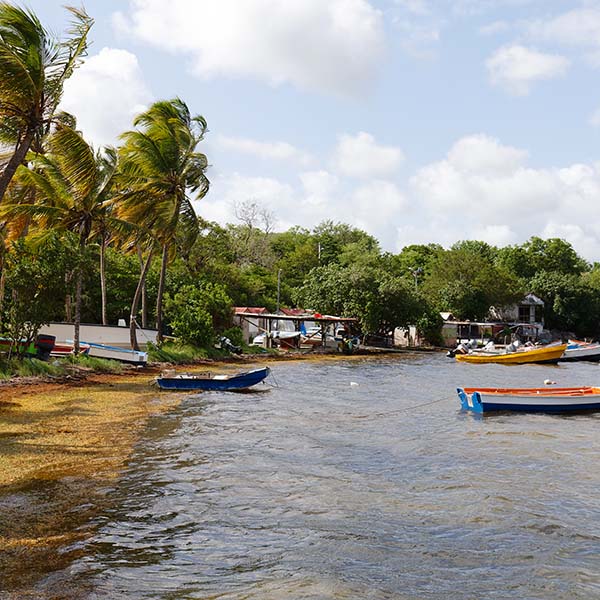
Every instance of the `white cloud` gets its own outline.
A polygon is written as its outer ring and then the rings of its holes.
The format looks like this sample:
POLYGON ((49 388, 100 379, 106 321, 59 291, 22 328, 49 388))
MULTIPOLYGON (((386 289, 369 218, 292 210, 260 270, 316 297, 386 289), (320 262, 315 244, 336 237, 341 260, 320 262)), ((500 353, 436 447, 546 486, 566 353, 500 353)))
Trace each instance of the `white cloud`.
POLYGON ((447 245, 462 239, 479 239, 498 245, 522 243, 533 235, 563 237, 573 244, 576 250, 590 260, 600 258, 600 228, 597 224, 597 199, 600 195, 600 164, 576 164, 560 169, 533 169, 526 165, 527 152, 500 144, 497 140, 482 135, 470 137, 457 141, 443 160, 424 166, 411 179, 411 203, 420 209, 412 220, 413 225, 399 228, 399 243, 425 243, 433 241, 447 245))
POLYGON ((481 228, 481 235, 480 240, 499 247, 510 245, 518 242, 517 234, 511 229, 510 225, 486 225, 481 228))
POLYGON ((116 13, 113 18, 115 27, 159 48, 190 56, 193 72, 200 77, 220 76, 254 78, 276 85, 290 83, 301 88, 346 94, 354 94, 367 89, 381 62, 384 46, 383 17, 367 0, 304 0, 300 2, 275 2, 271 0, 223 0, 216 2, 209 0, 171 0, 168 4, 161 0, 131 0, 128 14, 116 13))
POLYGON ((575 9, 549 19, 535 21, 529 25, 529 34, 541 40, 575 46, 600 46, 600 7, 587 6, 575 9))
POLYGON ((354 136, 345 134, 340 136, 337 147, 334 152, 333 163, 335 170, 346 176, 363 178, 380 177, 392 174, 397 170, 404 157, 400 148, 392 146, 385 146, 377 144, 373 136, 364 132, 360 132, 354 136))
POLYGON ((403 210, 407 207, 408 203, 403 194, 394 183, 383 180, 375 180, 358 188, 351 196, 351 204, 349 212, 358 223, 362 223, 364 228, 371 232, 382 231, 396 221, 403 210))
POLYGON ((569 11, 552 18, 541 19, 531 22, 527 28, 527 33, 531 38, 555 44, 582 49, 585 59, 591 66, 596 68, 600 67, 600 5, 596 2, 590 2, 585 5, 569 11))
POLYGON ((485 225, 498 225, 499 212, 515 211, 520 219, 534 215, 557 201, 556 192, 556 178, 544 171, 527 168, 523 163, 527 153, 514 148, 500 145, 497 140, 481 135, 460 139, 450 150, 446 159, 426 166, 417 172, 410 182, 426 204, 435 211, 449 210, 476 218, 485 225))
POLYGON ((314 171, 301 173, 299 177, 302 183, 304 193, 307 203, 312 206, 323 206, 332 202, 340 180, 335 176, 324 170, 314 171))
POLYGON ((152 100, 152 95, 146 85, 136 56, 125 50, 104 47, 97 55, 89 57, 65 83, 63 96, 60 108, 75 115, 77 119, 78 128, 82 130, 87 139, 97 145, 115 144, 119 135, 124 131, 132 127, 133 117, 144 110, 152 100))
MULTIPOLYGON (((196 212, 205 219, 222 223, 239 223, 235 214, 235 207, 247 202, 252 201, 274 214, 276 218, 287 212, 287 208, 294 205, 294 190, 290 185, 273 178, 265 177, 249 177, 236 173, 226 176, 220 175, 211 180, 211 192, 203 199, 195 204, 196 212)), ((292 225, 285 222, 285 224, 277 224, 281 229, 292 225)))
POLYGON ((545 54, 518 44, 499 48, 486 62, 491 83, 502 87, 511 94, 518 95, 527 95, 533 83, 537 81, 551 79, 562 76, 566 73, 570 63, 567 58, 557 55, 545 54))
POLYGON ((275 142, 271 141, 267 142, 245 138, 231 137, 220 135, 217 138, 217 145, 224 149, 253 155, 263 159, 280 160, 288 160, 306 166, 312 162, 310 155, 296 148, 292 145, 286 142, 275 142))
POLYGON ((501 144, 498 140, 482 134, 477 134, 461 138, 450 150, 448 156, 449 163, 459 170, 466 172, 475 172, 481 174, 500 174, 513 171, 529 156, 526 151, 501 144))

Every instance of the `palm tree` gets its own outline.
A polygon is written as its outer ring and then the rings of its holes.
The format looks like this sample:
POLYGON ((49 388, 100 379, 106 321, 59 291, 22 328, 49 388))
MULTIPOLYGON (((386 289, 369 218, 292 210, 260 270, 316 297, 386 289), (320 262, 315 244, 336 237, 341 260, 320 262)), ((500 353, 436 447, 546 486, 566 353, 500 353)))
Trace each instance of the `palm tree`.
MULTIPOLYGON (((208 192, 209 182, 205 175, 208 164, 205 155, 196 151, 196 147, 203 138, 207 128, 206 122, 202 116, 192 117, 186 104, 177 97, 171 101, 158 101, 133 121, 138 129, 122 134, 123 144, 120 150, 122 183, 126 190, 119 199, 121 215, 134 223, 143 224, 152 233, 162 253, 156 312, 156 321, 158 332, 158 341, 162 341, 162 306, 167 266, 176 248, 175 240, 183 229, 188 239, 197 235, 198 229, 197 219, 188 192, 194 193, 196 199, 200 199, 208 192)), ((135 333, 138 293, 132 304, 130 326, 132 347, 137 348, 137 339, 135 333)))
POLYGON ((59 125, 48 140, 48 153, 44 155, 33 155, 31 159, 32 169, 20 166, 17 172, 17 180, 23 190, 34 191, 34 201, 24 201, 0 205, 0 218, 16 219, 25 216, 38 226, 38 235, 58 230, 74 232, 78 239, 78 266, 76 272, 76 283, 74 329, 75 352, 79 352, 79 334, 81 319, 83 276, 83 260, 89 240, 98 233, 105 232, 108 226, 119 228, 130 227, 110 214, 109 209, 113 201, 109 196, 116 171, 116 152, 110 150, 104 155, 97 155, 78 132, 68 127, 59 125))
POLYGON ((0 203, 4 197, 7 188, 17 169, 23 162, 30 148, 41 145, 41 141, 48 133, 56 117, 57 107, 61 98, 64 84, 85 55, 87 46, 87 35, 94 22, 82 9, 67 7, 73 18, 67 39, 58 41, 46 31, 34 13, 3 1, 0 5, 0 148, 12 148, 0 156, 0 160, 6 164, 0 174, 0 203))

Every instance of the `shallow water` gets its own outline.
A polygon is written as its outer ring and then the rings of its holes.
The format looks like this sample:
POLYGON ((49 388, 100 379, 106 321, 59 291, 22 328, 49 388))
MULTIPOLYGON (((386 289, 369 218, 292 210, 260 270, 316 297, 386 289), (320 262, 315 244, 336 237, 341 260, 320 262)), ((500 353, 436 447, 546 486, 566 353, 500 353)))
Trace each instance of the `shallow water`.
POLYGON ((551 366, 462 365, 435 353, 394 358, 274 364, 275 386, 262 393, 185 395, 180 406, 170 413, 153 419, 118 485, 110 493, 91 540, 66 550, 78 557, 68 567, 50 574, 36 588, 40 594, 57 592, 95 599, 343 599, 583 599, 600 597, 600 413, 571 416, 503 414, 481 418, 461 412, 454 388, 465 385, 541 386, 546 378, 563 385, 600 384, 600 365, 585 363, 551 366))

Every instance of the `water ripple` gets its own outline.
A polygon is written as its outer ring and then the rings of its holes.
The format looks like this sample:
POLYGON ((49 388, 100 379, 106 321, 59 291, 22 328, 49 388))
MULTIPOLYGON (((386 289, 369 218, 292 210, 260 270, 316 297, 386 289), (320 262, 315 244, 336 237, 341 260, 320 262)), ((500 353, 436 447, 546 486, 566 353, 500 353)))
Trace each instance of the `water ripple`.
POLYGON ((594 384, 597 365, 503 367, 459 364, 437 355, 406 358, 275 365, 279 386, 264 394, 219 394, 187 396, 176 411, 153 421, 113 496, 112 509, 101 518, 99 532, 69 571, 70 581, 93 580, 92 598, 261 600, 278 599, 445 599, 588 599, 600 597, 600 507, 596 498, 600 485, 598 415, 558 416, 505 414, 481 419, 460 412, 454 388, 465 385, 537 386, 549 377, 563 385, 594 384))

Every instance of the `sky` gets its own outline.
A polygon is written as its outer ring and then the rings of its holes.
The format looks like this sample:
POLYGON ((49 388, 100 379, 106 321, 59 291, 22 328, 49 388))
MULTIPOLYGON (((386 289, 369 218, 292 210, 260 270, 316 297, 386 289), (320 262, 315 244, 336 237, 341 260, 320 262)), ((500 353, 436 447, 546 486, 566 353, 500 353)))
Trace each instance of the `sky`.
MULTIPOLYGON (((377 237, 384 251, 399 252, 405 245, 435 243, 448 247, 459 240, 478 239, 499 246, 523 243, 532 236, 564 238, 588 261, 600 261, 600 0, 143 0, 89 0, 83 5, 95 20, 87 59, 65 86, 62 108, 76 115, 79 128, 93 145, 117 144, 119 134, 132 127, 132 118, 156 100, 180 97, 208 122, 209 130, 199 149, 208 156, 211 192, 194 206, 201 217, 224 224, 236 222, 241 207, 253 203, 269 216, 275 231, 297 225, 311 229, 324 220, 348 223, 377 237)), ((24 4, 35 12, 47 28, 61 37, 69 22, 64 0, 31 0, 24 4)))

